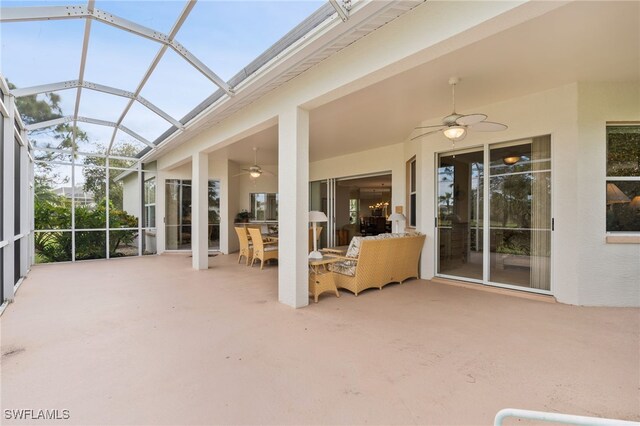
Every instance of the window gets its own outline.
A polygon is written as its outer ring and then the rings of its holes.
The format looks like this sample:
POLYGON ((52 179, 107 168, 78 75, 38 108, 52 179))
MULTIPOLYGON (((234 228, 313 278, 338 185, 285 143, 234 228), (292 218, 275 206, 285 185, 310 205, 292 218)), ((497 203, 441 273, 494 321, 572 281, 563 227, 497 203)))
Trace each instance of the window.
POLYGON ((416 158, 414 157, 407 162, 407 222, 410 227, 416 227, 416 209, 417 199, 416 170, 416 158))
POLYGON ((640 125, 616 125, 607 125, 607 155, 606 202, 606 232, 640 232, 640 125))
POLYGON ((144 182, 144 221, 143 226, 146 228, 155 228, 156 224, 156 216, 155 212, 156 208, 155 196, 156 192, 156 184, 155 177, 152 177, 144 182))
POLYGON ((251 215, 251 219, 257 221, 278 221, 278 193, 250 193, 251 215))

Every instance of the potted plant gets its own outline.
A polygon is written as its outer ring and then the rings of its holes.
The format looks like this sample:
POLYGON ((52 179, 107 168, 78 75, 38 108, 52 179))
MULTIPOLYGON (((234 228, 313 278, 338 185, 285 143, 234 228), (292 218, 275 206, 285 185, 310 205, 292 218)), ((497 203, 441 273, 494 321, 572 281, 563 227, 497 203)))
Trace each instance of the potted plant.
POLYGON ((248 211, 246 210, 242 210, 236 215, 235 222, 238 223, 248 223, 249 221, 250 215, 248 211))

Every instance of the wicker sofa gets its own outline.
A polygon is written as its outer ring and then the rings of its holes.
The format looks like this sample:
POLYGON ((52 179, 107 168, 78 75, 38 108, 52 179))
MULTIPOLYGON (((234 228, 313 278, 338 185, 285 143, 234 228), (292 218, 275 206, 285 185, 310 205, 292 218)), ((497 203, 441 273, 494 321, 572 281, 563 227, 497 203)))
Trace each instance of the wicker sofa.
POLYGON ((352 292, 357 296, 359 292, 369 288, 381 288, 386 284, 395 282, 400 283, 410 278, 418 278, 418 268, 420 255, 425 241, 425 235, 419 234, 381 234, 376 236, 362 237, 353 237, 345 256, 339 256, 341 260, 330 267, 337 287, 346 289, 352 292))

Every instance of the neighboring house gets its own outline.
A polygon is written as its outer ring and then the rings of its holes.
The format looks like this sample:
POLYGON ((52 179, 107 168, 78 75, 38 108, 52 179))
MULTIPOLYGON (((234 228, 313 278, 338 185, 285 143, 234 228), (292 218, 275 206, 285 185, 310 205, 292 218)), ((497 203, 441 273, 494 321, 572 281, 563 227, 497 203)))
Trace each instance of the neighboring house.
POLYGON ((54 188, 53 192, 57 195, 63 196, 68 199, 75 199, 76 205, 79 206, 95 207, 94 193, 90 192, 84 191, 83 186, 79 185, 74 188, 69 186, 54 188))

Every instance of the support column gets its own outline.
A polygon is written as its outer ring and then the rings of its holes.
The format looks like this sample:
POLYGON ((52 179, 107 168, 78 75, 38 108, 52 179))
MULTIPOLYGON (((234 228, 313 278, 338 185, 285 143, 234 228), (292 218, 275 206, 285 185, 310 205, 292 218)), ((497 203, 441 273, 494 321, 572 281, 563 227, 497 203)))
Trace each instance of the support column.
POLYGON ((297 107, 291 107, 279 115, 279 141, 278 180, 279 202, 278 212, 279 218, 279 245, 278 288, 280 302, 296 308, 308 306, 308 218, 309 152, 309 115, 307 111, 297 107))
POLYGON ((165 173, 157 169, 156 174, 156 250, 158 255, 165 251, 166 247, 166 190, 165 173))
MULTIPOLYGON (((0 149, 3 149, 3 177, 2 181, 3 187, 3 224, 2 235, 0 239, 6 241, 7 245, 3 249, 3 270, 3 294, 5 300, 13 301, 14 297, 14 265, 15 267, 14 254, 15 247, 14 238, 14 202, 15 178, 14 174, 15 170, 14 147, 15 141, 14 124, 15 114, 14 97, 9 95, 5 95, 4 100, 4 104, 8 113, 7 117, 1 117, 4 121, 4 129, 2 137, 2 145, 0 149)), ((3 299, 0 304, 4 303, 3 299)))
POLYGON ((29 262, 30 219, 29 204, 29 173, 28 140, 25 132, 22 130, 21 135, 25 145, 21 146, 19 154, 20 156, 20 204, 21 202, 20 210, 21 214, 20 233, 25 236, 21 239, 20 248, 20 275, 25 277, 31 265, 29 262))
POLYGON ((192 264, 194 269, 199 270, 203 270, 208 269, 208 155, 205 153, 195 153, 192 158, 192 231, 191 235, 192 253, 192 264))

